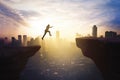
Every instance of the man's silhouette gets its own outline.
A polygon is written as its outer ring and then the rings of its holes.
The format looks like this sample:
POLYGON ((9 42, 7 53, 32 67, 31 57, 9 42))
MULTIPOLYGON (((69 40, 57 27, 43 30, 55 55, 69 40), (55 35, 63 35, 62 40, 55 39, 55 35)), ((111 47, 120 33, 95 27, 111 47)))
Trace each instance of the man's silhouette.
POLYGON ((42 41, 47 32, 49 32, 50 37, 51 36, 52 36, 50 31, 49 30, 49 28, 53 28, 51 27, 50 27, 49 23, 46 27, 44 34, 42 38, 42 41))

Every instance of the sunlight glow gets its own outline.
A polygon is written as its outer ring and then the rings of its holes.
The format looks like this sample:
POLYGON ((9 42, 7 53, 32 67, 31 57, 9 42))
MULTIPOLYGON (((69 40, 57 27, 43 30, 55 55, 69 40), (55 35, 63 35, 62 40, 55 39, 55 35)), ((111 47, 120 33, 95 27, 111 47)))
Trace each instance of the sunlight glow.
MULTIPOLYGON (((78 1, 78 2, 71 0, 60 1, 62 0, 55 1, 41 0, 35 0, 33 3, 33 0, 21 0, 15 1, 17 0, 12 0, 13 2, 14 3, 7 1, 9 0, 2 0, 3 3, 4 1, 7 5, 12 6, 10 7, 17 10, 19 14, 21 14, 23 18, 25 18, 26 21, 28 21, 30 25, 28 30, 26 32, 28 32, 27 36, 29 34, 31 35, 29 36, 35 37, 41 35, 41 37, 44 33, 45 27, 49 24, 54 27, 51 29, 50 30, 53 36, 55 36, 55 33, 57 30, 61 32, 60 33, 61 38, 65 38, 74 40, 75 34, 78 33, 82 35, 83 36, 91 35, 92 33, 91 28, 92 30, 93 25, 97 25, 99 29, 98 35, 103 35, 104 33, 107 29, 109 27, 108 22, 115 18, 113 17, 115 16, 111 17, 112 13, 110 15, 109 13, 111 12, 111 8, 107 7, 106 9, 104 4, 109 2, 108 0, 106 1, 101 0, 99 1, 94 0, 90 1, 78 1), (88 5, 89 6, 84 6, 84 5, 88 5), (107 27, 105 30, 104 27, 107 27), (95 3, 97 4, 94 4, 95 3), (107 14, 104 14, 105 13, 107 14)), ((15 26, 17 25, 13 25, 11 26, 15 26)), ((6 32, 3 30, 2 28, 3 32, 6 32)), ((46 38, 48 36, 47 34, 46 38)), ((114 29, 113 26, 112 28, 114 29)), ((9 28, 4 28, 7 29, 9 28)), ((111 30, 113 29, 108 29, 111 30)), ((9 32, 10 34, 10 29, 9 32)), ((11 8, 10 10, 12 10, 11 8)), ((112 12, 114 12, 113 10, 112 12)), ((7 26, 6 24, 5 26, 7 26)), ((24 31, 23 29, 22 31, 24 31)), ((13 11, 14 13, 14 10, 13 11)))
MULTIPOLYGON (((33 20, 29 20, 30 28, 27 30, 33 34, 30 36, 35 37, 36 37, 40 35, 42 36, 44 33, 44 31, 46 27, 49 23, 53 23, 51 21, 53 20, 49 19, 46 19, 42 21, 39 19, 31 19, 33 20)), ((56 29, 52 28, 49 30, 53 33, 56 31, 54 30, 56 29)))

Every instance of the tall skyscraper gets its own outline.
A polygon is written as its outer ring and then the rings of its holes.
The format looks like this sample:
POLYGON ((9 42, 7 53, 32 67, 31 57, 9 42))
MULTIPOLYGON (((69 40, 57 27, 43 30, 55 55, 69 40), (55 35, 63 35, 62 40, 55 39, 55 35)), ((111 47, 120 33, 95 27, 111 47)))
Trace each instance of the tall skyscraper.
POLYGON ((56 31, 56 39, 60 39, 60 32, 58 31, 56 31))
POLYGON ((27 35, 23 35, 23 46, 27 46, 27 35))
POLYGON ((92 35, 93 37, 97 37, 97 26, 95 24, 92 29, 92 35))
POLYGON ((16 37, 11 37, 11 46, 17 46, 18 44, 16 39, 14 38, 16 37))
POLYGON ((18 35, 18 40, 20 45, 22 45, 22 36, 20 35, 18 35))

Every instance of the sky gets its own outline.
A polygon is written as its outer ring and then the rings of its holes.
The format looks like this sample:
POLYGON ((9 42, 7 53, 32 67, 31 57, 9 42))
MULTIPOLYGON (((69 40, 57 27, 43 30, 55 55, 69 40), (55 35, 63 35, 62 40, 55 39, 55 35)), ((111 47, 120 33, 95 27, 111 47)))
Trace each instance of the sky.
MULTIPOLYGON (((2 28, 4 32, 5 33, 9 34, 9 30, 11 34, 26 34, 30 35, 34 37, 36 36, 43 35, 44 30, 48 23, 49 24, 54 27, 50 29, 54 37, 56 31, 60 31, 61 37, 66 38, 70 38, 68 39, 74 38, 75 34, 78 33, 84 36, 85 36, 92 33, 92 29, 93 25, 97 25, 98 29, 98 35, 103 35, 106 30, 111 31, 109 30, 117 31, 119 34, 120 24, 120 13, 119 15, 120 7, 120 1, 118 0, 1 0, 0 3, 0 14, 2 17, 4 16, 4 21, 8 21, 2 25, 0 25, 0 28, 2 28), (5 11, 3 7, 6 7, 7 5, 7 9, 5 11), (11 27, 7 26, 11 24, 11 27), (9 19, 5 19, 8 18, 9 16, 9 19), (10 13, 11 15, 8 14, 10 13)), ((3 19, 1 20, 0 20, 3 24, 3 19)))

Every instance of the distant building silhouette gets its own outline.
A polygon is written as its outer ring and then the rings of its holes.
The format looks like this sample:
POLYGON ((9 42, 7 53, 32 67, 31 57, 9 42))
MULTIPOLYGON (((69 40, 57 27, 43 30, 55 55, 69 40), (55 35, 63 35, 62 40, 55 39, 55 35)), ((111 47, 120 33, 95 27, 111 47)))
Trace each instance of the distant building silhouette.
POLYGON ((82 37, 81 36, 81 34, 77 33, 76 32, 76 36, 75 34, 76 38, 82 37))
POLYGON ((20 35, 18 35, 18 41, 21 46, 22 44, 22 36, 20 35))
POLYGON ((100 35, 100 38, 104 38, 103 35, 100 35))
POLYGON ((8 37, 2 38, 0 38, 0 47, 5 47, 3 46, 7 47, 5 46, 14 47, 28 46, 39 46, 40 45, 40 41, 39 37, 35 38, 36 39, 32 38, 29 40, 29 36, 28 38, 27 35, 18 35, 18 36, 17 40, 15 37, 11 37, 11 39, 6 38, 8 37))
POLYGON ((97 37, 97 26, 95 24, 92 29, 92 35, 93 37, 97 37))
POLYGON ((120 34, 119 35, 118 33, 117 38, 120 39, 120 34))
POLYGON ((31 38, 30 41, 27 41, 27 45, 30 46, 32 46, 34 43, 34 38, 31 38))
POLYGON ((56 38, 57 40, 60 39, 60 32, 58 31, 56 31, 56 38))
POLYGON ((4 45, 4 39, 2 38, 0 38, 0 47, 3 47, 4 45))
POLYGON ((15 37, 11 37, 11 42, 13 45, 16 41, 15 37))
POLYGON ((23 46, 27 46, 27 35, 23 35, 23 46))
POLYGON ((7 45, 10 43, 10 42, 6 36, 4 39, 4 44, 7 45))
POLYGON ((117 34, 116 32, 110 31, 106 31, 105 34, 105 38, 116 38, 117 34))
POLYGON ((11 46, 18 46, 19 44, 19 40, 16 40, 15 37, 11 37, 11 46))

